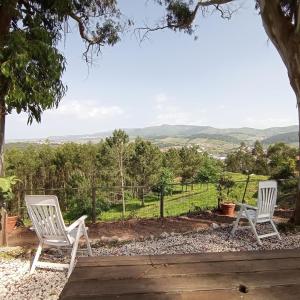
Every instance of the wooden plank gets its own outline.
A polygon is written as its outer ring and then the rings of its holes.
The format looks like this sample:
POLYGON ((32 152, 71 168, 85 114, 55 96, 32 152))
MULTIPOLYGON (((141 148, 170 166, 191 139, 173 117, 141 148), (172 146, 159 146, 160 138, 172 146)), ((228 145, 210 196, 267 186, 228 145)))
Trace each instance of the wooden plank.
POLYGON ((77 263, 76 267, 101 266, 119 266, 142 265, 165 264, 171 264, 192 263, 209 261, 214 262, 222 261, 229 260, 227 261, 244 260, 257 260, 285 258, 300 258, 300 249, 293 249, 291 250, 281 250, 263 251, 235 252, 205 253, 174 255, 133 256, 114 256, 92 257, 80 257, 77 263))
POLYGON ((138 294, 117 295, 95 296, 87 296, 87 297, 78 295, 73 297, 64 297, 59 299, 64 300, 107 300, 176 300, 221 300, 238 300, 242 299, 249 300, 271 300, 278 299, 299 300, 300 290, 300 285, 295 285, 291 286, 276 286, 271 288, 260 288, 251 290, 247 293, 241 293, 237 290, 224 290, 202 291, 183 292, 173 293, 160 293, 138 294))
POLYGON ((101 281, 93 280, 69 282, 64 290, 62 294, 62 299, 66 297, 96 296, 115 295, 161 293, 172 293, 198 291, 217 290, 221 289, 226 290, 232 290, 237 289, 242 284, 246 285, 250 291, 258 287, 265 288, 281 285, 300 285, 300 274, 299 270, 283 270, 279 271, 262 272, 248 273, 211 274, 192 276, 185 276, 158 278, 145 278, 101 281))
POLYGON ((109 266, 116 265, 114 266, 139 265, 152 265, 151 260, 149 256, 101 256, 95 257, 97 256, 93 256, 91 257, 79 257, 77 262, 76 267, 81 268, 79 267, 100 266, 109 266))
POLYGON ((173 264, 151 265, 121 266, 103 267, 75 268, 69 280, 70 282, 75 281, 90 280, 94 279, 103 280, 145 278, 151 278, 192 275, 211 274, 217 273, 221 274, 226 273, 233 273, 266 271, 277 270, 291 270, 298 269, 300 273, 300 258, 289 258, 285 259, 257 260, 210 262, 205 262, 189 264, 173 264))
POLYGON ((168 293, 158 293, 140 294, 118 295, 109 295, 99 296, 88 296, 78 295, 74 297, 73 296, 60 298, 62 300, 99 300, 118 300, 116 299, 125 300, 209 300, 240 300, 241 298, 240 293, 236 291, 228 290, 217 290, 215 291, 202 291, 190 292, 168 293))

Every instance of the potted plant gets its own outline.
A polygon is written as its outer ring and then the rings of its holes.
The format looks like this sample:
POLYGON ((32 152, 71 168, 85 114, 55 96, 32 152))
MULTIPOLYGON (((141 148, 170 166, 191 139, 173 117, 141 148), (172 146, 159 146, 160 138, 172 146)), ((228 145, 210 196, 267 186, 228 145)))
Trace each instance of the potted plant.
POLYGON ((230 216, 234 216, 235 206, 236 206, 234 202, 230 199, 229 195, 231 190, 235 183, 230 177, 222 175, 219 179, 218 182, 217 188, 218 194, 218 209, 221 211, 222 215, 230 216))
MULTIPOLYGON (((0 206, 2 206, 6 207, 7 203, 12 200, 13 194, 12 187, 19 181, 15 176, 12 176, 8 177, 1 177, 0 180, 0 206)), ((7 216, 6 219, 6 233, 8 234, 12 232, 16 225, 18 220, 18 216, 17 215, 13 215, 11 216, 7 216)))

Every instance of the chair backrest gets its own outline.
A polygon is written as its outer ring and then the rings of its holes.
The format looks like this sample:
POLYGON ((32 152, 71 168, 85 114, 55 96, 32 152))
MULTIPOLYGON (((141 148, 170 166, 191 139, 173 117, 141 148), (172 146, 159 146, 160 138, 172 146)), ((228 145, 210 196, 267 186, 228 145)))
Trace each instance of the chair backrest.
POLYGON ((267 181, 263 181, 259 182, 258 199, 257 207, 258 207, 257 216, 259 219, 260 215, 262 217, 272 217, 274 212, 275 207, 277 198, 277 182, 273 180, 269 180, 267 181))
POLYGON ((26 195, 25 200, 29 215, 33 224, 35 230, 40 240, 41 241, 47 244, 71 244, 68 235, 66 234, 66 230, 63 218, 60 209, 58 199, 55 195, 26 195))

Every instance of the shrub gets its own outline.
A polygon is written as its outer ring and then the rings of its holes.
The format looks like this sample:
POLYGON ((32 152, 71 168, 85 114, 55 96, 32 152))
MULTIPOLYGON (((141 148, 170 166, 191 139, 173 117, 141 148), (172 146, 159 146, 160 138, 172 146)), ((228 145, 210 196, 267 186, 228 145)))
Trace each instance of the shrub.
MULTIPOLYGON (((90 218, 91 220, 93 210, 91 198, 85 198, 73 197, 69 202, 68 210, 65 214, 65 218, 70 221, 76 220, 77 219, 83 215, 87 215, 89 220, 90 218)), ((101 199, 96 199, 96 214, 97 216, 101 214, 102 212, 107 211, 111 208, 111 204, 110 202, 100 198, 101 199)))

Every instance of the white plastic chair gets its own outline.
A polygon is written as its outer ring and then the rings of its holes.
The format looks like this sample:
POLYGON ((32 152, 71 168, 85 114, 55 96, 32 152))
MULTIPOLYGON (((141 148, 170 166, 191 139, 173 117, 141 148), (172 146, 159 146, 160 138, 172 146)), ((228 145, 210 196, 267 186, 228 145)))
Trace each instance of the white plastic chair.
POLYGON ((242 203, 239 204, 240 208, 237 218, 232 229, 231 233, 233 236, 238 226, 239 222, 241 218, 247 218, 251 228, 256 238, 259 245, 262 245, 261 239, 264 238, 276 235, 279 239, 281 239, 280 235, 272 219, 276 205, 277 195, 277 182, 273 180, 263 181, 259 182, 258 199, 257 203, 257 207, 242 203), (256 230, 256 224, 261 223, 265 223, 269 221, 273 229, 273 232, 265 234, 259 235, 256 230))
POLYGON ((87 229, 85 226, 85 220, 87 216, 82 216, 72 224, 70 226, 66 227, 62 216, 57 197, 53 195, 26 195, 25 200, 29 215, 34 227, 34 229, 39 239, 39 245, 30 269, 30 273, 33 273, 36 267, 61 269, 66 268, 68 269, 68 277, 69 277, 74 267, 74 266, 79 240, 84 235, 87 245, 87 251, 89 256, 92 256, 92 252, 87 233, 87 229), (38 260, 44 245, 47 245, 59 247, 63 247, 67 246, 72 247, 71 256, 70 264, 64 264, 44 262, 39 262, 38 260))

